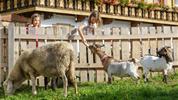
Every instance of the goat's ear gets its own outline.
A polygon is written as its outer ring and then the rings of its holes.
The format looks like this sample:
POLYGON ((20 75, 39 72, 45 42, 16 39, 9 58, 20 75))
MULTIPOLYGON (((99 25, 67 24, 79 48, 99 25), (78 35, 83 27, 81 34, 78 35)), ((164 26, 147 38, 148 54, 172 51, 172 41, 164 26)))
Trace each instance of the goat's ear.
POLYGON ((159 50, 157 52, 158 55, 165 55, 167 51, 166 50, 164 46, 163 48, 162 48, 159 50))

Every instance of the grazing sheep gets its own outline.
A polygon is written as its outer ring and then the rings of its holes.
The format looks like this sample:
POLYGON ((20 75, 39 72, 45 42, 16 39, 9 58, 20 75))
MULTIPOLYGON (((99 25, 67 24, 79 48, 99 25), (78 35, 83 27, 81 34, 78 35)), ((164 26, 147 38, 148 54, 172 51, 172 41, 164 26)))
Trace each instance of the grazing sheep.
POLYGON ((167 82, 167 74, 168 70, 172 69, 172 63, 173 59, 172 57, 172 53, 170 49, 170 47, 166 46, 162 48, 157 52, 158 56, 159 57, 155 56, 150 56, 148 55, 141 58, 140 63, 142 65, 143 69, 143 73, 144 81, 147 82, 148 80, 147 76, 150 70, 151 71, 158 72, 162 71, 164 76, 163 75, 163 80, 166 84, 167 82))
POLYGON ((35 81, 37 76, 42 75, 48 77, 54 77, 59 76, 57 77, 62 77, 64 90, 64 96, 67 96, 67 93, 68 79, 71 81, 75 88, 75 93, 77 93, 77 84, 75 78, 75 67, 73 66, 75 57, 74 54, 73 48, 71 44, 66 42, 58 42, 56 43, 48 44, 44 46, 40 47, 30 51, 24 51, 21 56, 20 55, 16 62, 16 63, 12 70, 9 74, 8 77, 4 83, 4 87, 6 94, 13 94, 17 88, 21 85, 21 83, 27 79, 31 79, 32 83, 32 94, 36 95, 37 94, 36 87, 36 83, 35 81))
POLYGON ((121 77, 127 76, 131 76, 134 79, 138 80, 139 78, 139 76, 137 72, 138 67, 136 63, 136 60, 134 58, 129 61, 119 61, 115 59, 114 58, 109 56, 103 51, 101 49, 102 46, 98 44, 92 44, 94 45, 90 45, 89 48, 92 52, 92 53, 96 53, 99 56, 103 66, 104 66, 104 70, 107 72, 109 80, 108 82, 111 83, 112 81, 112 75, 115 75, 121 77))

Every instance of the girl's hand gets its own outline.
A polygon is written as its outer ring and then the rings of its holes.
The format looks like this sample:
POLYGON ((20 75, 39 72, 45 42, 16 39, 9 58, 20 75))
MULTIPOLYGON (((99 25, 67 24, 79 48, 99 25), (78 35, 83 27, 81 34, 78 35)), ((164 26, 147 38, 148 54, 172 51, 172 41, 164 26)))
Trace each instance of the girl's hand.
POLYGON ((84 45, 87 47, 89 47, 89 45, 85 39, 84 41, 84 45))

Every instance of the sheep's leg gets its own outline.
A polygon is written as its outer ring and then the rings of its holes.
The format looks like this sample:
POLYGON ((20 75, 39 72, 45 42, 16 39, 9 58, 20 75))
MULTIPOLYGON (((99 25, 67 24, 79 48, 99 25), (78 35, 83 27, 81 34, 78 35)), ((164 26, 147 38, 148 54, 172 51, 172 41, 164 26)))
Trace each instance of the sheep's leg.
POLYGON ((75 93, 78 94, 77 83, 75 73, 75 69, 74 64, 75 63, 71 62, 70 67, 68 68, 70 68, 67 74, 70 81, 71 82, 75 89, 75 93))
POLYGON ((166 68, 163 72, 163 76, 164 74, 163 79, 163 83, 164 81, 167 85, 167 71, 166 68))
POLYGON ((35 95, 37 94, 36 87, 36 77, 31 73, 29 73, 32 83, 32 94, 35 95))
POLYGON ((46 77, 44 77, 44 81, 45 89, 46 91, 48 84, 48 78, 46 77))
POLYGON ((60 76, 61 75, 63 83, 64 92, 64 96, 67 97, 67 92, 68 80, 66 76, 65 71, 66 70, 64 66, 58 66, 57 69, 59 73, 59 78, 60 76))
POLYGON ((57 82, 57 78, 52 78, 51 81, 51 86, 52 90, 56 90, 54 89, 57 88, 56 82, 57 84, 56 80, 57 82))

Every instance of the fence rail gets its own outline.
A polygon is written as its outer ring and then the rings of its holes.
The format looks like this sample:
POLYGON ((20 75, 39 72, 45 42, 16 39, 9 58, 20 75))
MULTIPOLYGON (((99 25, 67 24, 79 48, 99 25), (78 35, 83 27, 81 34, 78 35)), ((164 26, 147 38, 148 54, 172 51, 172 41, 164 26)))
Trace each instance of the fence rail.
MULTIPOLYGON (((73 46, 77 57, 76 64, 76 75, 81 77, 77 80, 80 82, 89 82, 87 81, 96 82, 102 82, 107 81, 107 75, 102 68, 101 62, 98 56, 91 53, 89 49, 85 47, 81 41, 80 37, 78 35, 74 35, 74 37, 72 40, 68 40, 68 36, 73 28, 73 27, 69 25, 59 26, 44 28, 40 28, 37 30, 32 29, 26 30, 26 27, 18 26, 11 24, 8 28, 8 34, 3 34, 4 30, 5 29, 1 28, 1 35, 0 41, 1 51, 0 56, 1 60, 1 67, 7 66, 10 71, 17 59, 21 55, 24 50, 28 49, 32 49, 36 48, 35 43, 35 32, 39 33, 39 46, 56 41, 69 41, 73 46)), ((102 28, 94 30, 92 34, 85 35, 86 39, 88 40, 89 44, 96 43, 105 44, 105 47, 103 49, 107 54, 119 60, 127 60, 132 57, 139 59, 143 56, 147 54, 156 55, 156 51, 163 46, 167 45, 172 47, 173 53, 172 53, 174 60, 174 68, 178 66, 178 27, 173 27, 165 26, 163 27, 139 27, 125 28, 121 27, 107 28, 102 28)), ((42 83, 42 76, 38 80, 40 81, 40 85, 45 85, 42 83)), ((85 32, 88 33, 88 31, 85 32)))

